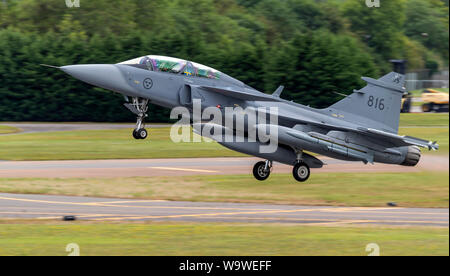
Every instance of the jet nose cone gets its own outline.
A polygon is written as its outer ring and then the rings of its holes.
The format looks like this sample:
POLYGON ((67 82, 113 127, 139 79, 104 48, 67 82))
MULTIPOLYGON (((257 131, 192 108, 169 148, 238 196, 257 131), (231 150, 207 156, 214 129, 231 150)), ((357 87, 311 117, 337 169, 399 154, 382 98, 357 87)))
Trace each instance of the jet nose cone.
POLYGON ((82 81, 90 84, 96 86, 121 93, 125 93, 130 90, 131 87, 127 84, 125 77, 117 66, 110 64, 89 64, 85 65, 71 65, 60 67, 61 70, 70 75, 82 81))

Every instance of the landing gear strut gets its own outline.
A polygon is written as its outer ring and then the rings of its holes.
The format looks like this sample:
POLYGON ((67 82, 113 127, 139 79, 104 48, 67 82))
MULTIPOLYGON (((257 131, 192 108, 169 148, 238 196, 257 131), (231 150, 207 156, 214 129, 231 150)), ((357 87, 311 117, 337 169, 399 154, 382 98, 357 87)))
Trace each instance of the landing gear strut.
POLYGON ((297 181, 302 182, 306 181, 309 178, 310 174, 310 169, 308 165, 304 162, 302 156, 303 156, 303 152, 301 151, 296 151, 297 155, 297 160, 293 168, 293 176, 297 181))
POLYGON ((267 161, 262 161, 258 162, 254 165, 253 172, 254 177, 258 180, 262 181, 267 179, 269 177, 272 167, 272 161, 266 160, 267 161))
POLYGON ((146 113, 148 109, 148 99, 144 99, 136 97, 133 97, 131 103, 128 103, 124 104, 130 111, 137 115, 137 118, 136 127, 133 131, 132 134, 135 139, 143 139, 147 138, 148 134, 147 130, 145 129, 145 125, 144 121, 147 116, 148 116, 146 113))

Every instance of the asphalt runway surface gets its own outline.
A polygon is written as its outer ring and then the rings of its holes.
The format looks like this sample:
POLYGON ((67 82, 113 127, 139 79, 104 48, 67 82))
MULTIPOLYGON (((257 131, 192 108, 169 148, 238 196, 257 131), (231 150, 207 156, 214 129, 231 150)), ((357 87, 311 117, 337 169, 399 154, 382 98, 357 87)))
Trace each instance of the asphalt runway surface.
POLYGON ((408 226, 449 227, 449 210, 433 208, 409 208, 389 207, 383 208, 310 206, 227 203, 181 202, 173 201, 120 199, 81 197, 36 195, 10 194, 0 194, 0 219, 30 219, 47 220, 62 219, 63 216, 72 215, 81 220, 100 221, 164 221, 195 222, 272 223, 281 223, 330 226, 349 225, 375 225, 408 226))
MULTIPOLYGON (((27 178, 34 177, 57 178, 80 178, 103 177, 129 177, 140 176, 144 177, 163 176, 206 175, 252 174, 253 165, 261 159, 251 157, 222 157, 218 158, 187 158, 165 159, 130 159, 108 160, 28 161, 0 161, 0 177, 7 178, 27 178)), ((349 162, 323 157, 318 157, 327 164, 321 169, 311 169, 312 174, 319 173, 344 172, 358 173, 375 172, 401 172, 440 171, 449 171, 449 156, 424 155, 416 167, 407 167, 398 165, 370 164, 365 165, 361 162, 349 162)), ((293 167, 274 162, 272 173, 291 173, 293 167)))

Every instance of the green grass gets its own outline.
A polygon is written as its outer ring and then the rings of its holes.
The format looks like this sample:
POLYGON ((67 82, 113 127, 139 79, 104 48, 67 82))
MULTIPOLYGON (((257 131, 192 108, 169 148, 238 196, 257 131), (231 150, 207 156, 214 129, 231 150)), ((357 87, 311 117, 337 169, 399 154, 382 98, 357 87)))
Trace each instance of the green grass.
POLYGON ((9 193, 26 193, 66 195, 108 197, 194 201, 267 203, 309 205, 358 206, 386 206, 386 202, 396 202, 403 207, 449 207, 449 176, 448 172, 388 173, 337 173, 315 174, 306 182, 300 184, 294 180, 290 174, 274 174, 267 180, 263 182, 257 181, 250 175, 202 175, 178 177, 174 176, 103 178, 42 179, 34 178, 17 179, 0 178, 0 192, 9 193))
POLYGON ((0 134, 6 134, 15 133, 20 131, 20 129, 14 127, 2 125, 0 125, 0 134))
MULTIPOLYGON (((408 91, 415 97, 420 97, 422 93, 425 89, 419 89, 418 90, 414 90, 408 91)), ((449 88, 431 88, 429 89, 437 90, 437 91, 449 93, 449 88)))
MULTIPOLYGON (((229 150, 216 143, 173 143, 169 136, 170 128, 156 128, 150 130, 150 136, 145 140, 136 140, 131 137, 129 129, 112 130, 51 132, 45 133, 29 133, 5 136, 0 136, 0 160, 69 160, 78 159, 82 160, 89 159, 160 158, 201 157, 246 156, 229 150)), ((409 127, 400 129, 400 133, 440 142, 441 149, 435 154, 448 154, 448 132, 449 118, 448 114, 402 114, 400 121, 401 127, 409 127), (414 126, 421 126, 416 128, 410 128, 414 126)))
POLYGON ((57 223, 53 222, 49 224, 0 224, 0 255, 67 255, 66 245, 70 243, 78 244, 81 255, 216 255, 367 255, 366 246, 370 243, 378 243, 381 255, 449 255, 449 230, 444 228, 392 228, 370 227, 331 227, 280 225, 206 224, 179 224, 131 223, 121 224, 57 223))
POLYGON ((404 113, 400 115, 400 127, 421 126, 431 127, 436 126, 444 126, 449 127, 449 114, 435 113, 404 113))
POLYGON ((227 149, 214 142, 210 143, 175 143, 170 140, 170 128, 156 128, 150 130, 149 137, 145 140, 136 140, 131 137, 131 129, 109 130, 72 131, 39 133, 30 133, 8 136, 0 136, 0 159, 7 160, 60 160, 105 159, 117 159, 162 158, 197 157, 215 157, 244 156, 244 155, 227 149))

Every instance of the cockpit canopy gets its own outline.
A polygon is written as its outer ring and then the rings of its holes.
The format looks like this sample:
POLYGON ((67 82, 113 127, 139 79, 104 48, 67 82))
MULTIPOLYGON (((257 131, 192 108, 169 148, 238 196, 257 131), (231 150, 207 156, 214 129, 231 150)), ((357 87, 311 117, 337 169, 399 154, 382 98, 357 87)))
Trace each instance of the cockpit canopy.
POLYGON ((187 76, 191 76, 207 78, 212 79, 220 79, 223 74, 218 71, 214 69, 197 63, 184 60, 176 58, 163 56, 150 55, 133 59, 119 63, 120 64, 129 65, 143 69, 147 70, 154 71, 168 72, 176 74, 183 74, 187 76))

